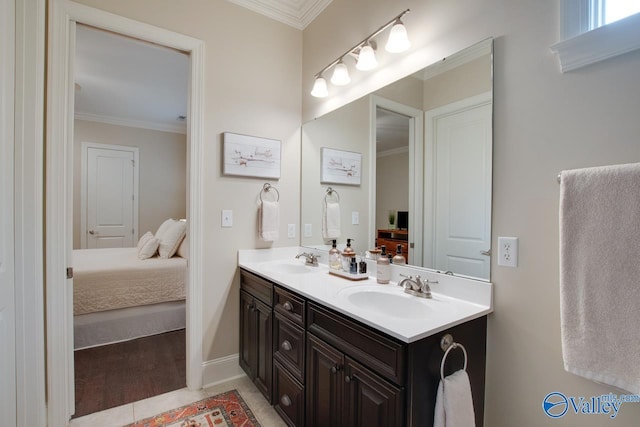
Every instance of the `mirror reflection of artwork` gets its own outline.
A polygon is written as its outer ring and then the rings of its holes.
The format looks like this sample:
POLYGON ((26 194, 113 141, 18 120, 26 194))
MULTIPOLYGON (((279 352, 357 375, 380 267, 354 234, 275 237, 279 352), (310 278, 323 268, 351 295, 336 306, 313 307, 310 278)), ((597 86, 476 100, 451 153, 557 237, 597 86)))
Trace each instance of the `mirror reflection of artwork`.
POLYGON ((362 155, 359 153, 322 147, 322 154, 321 182, 326 183, 356 185, 360 185, 362 172, 361 169, 362 155))
POLYGON ((223 134, 224 155, 223 166, 223 174, 230 175, 280 179, 280 148, 281 142, 277 140, 238 134, 227 132, 223 134))

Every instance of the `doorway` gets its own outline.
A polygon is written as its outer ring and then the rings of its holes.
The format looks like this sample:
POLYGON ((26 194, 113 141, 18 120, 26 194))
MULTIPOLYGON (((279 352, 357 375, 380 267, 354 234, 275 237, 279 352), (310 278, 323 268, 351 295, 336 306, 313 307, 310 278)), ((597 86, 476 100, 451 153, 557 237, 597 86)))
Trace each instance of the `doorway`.
POLYGON ((72 201, 70 196, 73 183, 73 172, 69 162, 73 157, 73 113, 74 109, 73 56, 76 22, 186 52, 189 56, 189 87, 187 129, 188 198, 187 205, 189 268, 187 280, 186 358, 187 386, 191 389, 201 388, 202 352, 202 309, 200 305, 202 290, 201 264, 202 192, 203 102, 202 98, 203 76, 203 43, 199 40, 75 3, 54 1, 50 6, 51 10, 49 49, 50 62, 47 87, 46 220, 46 245, 45 249, 47 294, 47 385, 49 400, 47 407, 48 425, 66 425, 74 411, 73 372, 73 318, 71 309, 73 284, 72 257, 72 201))

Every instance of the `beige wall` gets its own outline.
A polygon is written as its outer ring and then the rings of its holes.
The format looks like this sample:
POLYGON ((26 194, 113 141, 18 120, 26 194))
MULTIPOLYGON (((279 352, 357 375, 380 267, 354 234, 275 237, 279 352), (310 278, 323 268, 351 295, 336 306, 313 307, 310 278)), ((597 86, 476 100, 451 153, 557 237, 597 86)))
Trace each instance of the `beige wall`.
POLYGON ((223 0, 187 0, 178 2, 169 0, 115 0, 107 2, 99 0, 82 0, 81 3, 203 40, 205 45, 204 118, 204 197, 203 204, 204 232, 203 300, 196 302, 203 305, 203 360, 208 361, 238 353, 238 300, 237 249, 243 248, 270 247, 257 238, 257 202, 259 193, 265 180, 221 176, 221 134, 227 131, 282 140, 282 177, 278 182, 271 181, 280 191, 280 240, 273 246, 286 246, 299 243, 298 238, 287 239, 287 224, 299 222, 300 135, 301 87, 300 77, 302 35, 300 31, 223 0), (220 221, 222 209, 234 210, 233 228, 221 228, 220 221))
POLYGON ((100 123, 88 121, 74 120, 74 249, 80 248, 81 195, 81 148, 83 142, 139 147, 139 218, 138 235, 141 236, 147 231, 154 233, 162 222, 168 218, 186 218, 186 136, 181 134, 100 123))
MULTIPOLYGON (((561 353, 558 260, 558 185, 555 177, 563 169, 640 161, 638 112, 640 108, 640 51, 602 62, 571 73, 562 74, 549 46, 559 40, 559 1, 502 1, 446 0, 389 2, 382 0, 333 0, 329 7, 304 33, 303 96, 303 117, 313 117, 338 105, 357 89, 363 93, 377 87, 374 78, 325 101, 314 99, 309 94, 313 75, 351 45, 405 8, 412 8, 405 19, 414 49, 421 52, 424 61, 434 61, 489 36, 495 36, 494 82, 493 245, 495 249, 498 236, 519 236, 519 266, 515 268, 500 267, 492 260, 495 312, 489 316, 487 352, 486 427, 535 426, 637 426, 640 418, 640 404, 624 404, 616 419, 598 416, 568 414, 557 420, 549 419, 541 409, 542 400, 548 392, 561 391, 568 395, 589 397, 616 391, 564 371, 561 353)), ((383 80, 388 75, 404 75, 421 68, 413 62, 409 51, 406 60, 400 59, 374 75, 383 80)))
MULTIPOLYGON (((409 177, 407 172, 409 163, 409 155, 408 150, 398 153, 377 155, 376 182, 376 229, 384 229, 389 227, 388 214, 390 210, 397 211, 409 211, 409 177)), ((387 248, 388 251, 393 249, 395 252, 395 248, 387 248)), ((397 214, 396 216, 396 227, 397 225, 397 214)))

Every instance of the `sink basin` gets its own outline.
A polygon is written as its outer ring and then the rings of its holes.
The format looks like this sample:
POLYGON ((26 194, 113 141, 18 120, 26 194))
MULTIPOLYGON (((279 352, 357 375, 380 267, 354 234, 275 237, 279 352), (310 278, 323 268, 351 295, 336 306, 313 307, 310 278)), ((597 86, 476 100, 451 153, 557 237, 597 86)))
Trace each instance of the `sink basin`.
POLYGON ((358 309, 400 319, 412 320, 425 318, 429 316, 432 310, 429 306, 428 300, 419 299, 403 292, 398 288, 390 288, 378 286, 354 286, 343 290, 341 294, 345 297, 346 301, 358 309))
POLYGON ((271 261, 260 264, 260 269, 264 270, 266 273, 277 274, 304 274, 313 272, 318 271, 318 267, 314 267, 305 265, 302 261, 296 260, 278 260, 276 261, 271 261))

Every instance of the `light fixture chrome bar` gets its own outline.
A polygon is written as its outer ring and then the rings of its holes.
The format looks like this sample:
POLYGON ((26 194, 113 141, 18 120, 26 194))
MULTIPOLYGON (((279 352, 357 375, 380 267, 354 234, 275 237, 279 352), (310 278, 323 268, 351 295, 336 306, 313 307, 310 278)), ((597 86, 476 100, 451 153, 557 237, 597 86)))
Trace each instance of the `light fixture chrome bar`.
POLYGON ((334 66, 342 59, 346 56, 355 52, 359 48, 366 43, 371 39, 375 37, 395 23, 397 20, 402 18, 405 14, 410 12, 410 9, 407 9, 402 12, 383 25, 367 37, 356 44, 349 49, 321 70, 315 75, 315 78, 321 77, 323 73, 329 69, 334 66))

